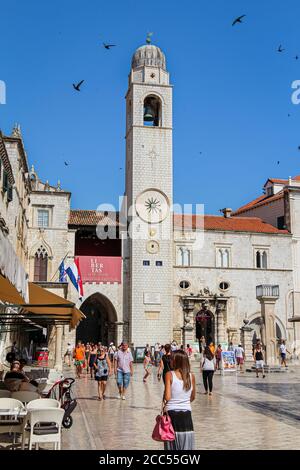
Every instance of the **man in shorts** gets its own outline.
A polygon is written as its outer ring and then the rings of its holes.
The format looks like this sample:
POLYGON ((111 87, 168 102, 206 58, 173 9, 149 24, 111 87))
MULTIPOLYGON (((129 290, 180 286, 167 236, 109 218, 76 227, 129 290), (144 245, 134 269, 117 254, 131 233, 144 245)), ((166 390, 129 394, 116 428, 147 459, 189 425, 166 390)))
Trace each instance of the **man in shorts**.
POLYGON ((237 365, 237 369, 238 367, 240 371, 243 372, 243 366, 245 357, 245 353, 243 348, 241 343, 240 345, 239 343, 238 347, 235 348, 235 354, 237 365))
POLYGON ((282 339, 281 342, 279 349, 280 350, 281 362, 281 366, 283 366, 288 367, 286 363, 286 355, 287 353, 292 354, 287 350, 284 339, 283 341, 282 339))
POLYGON ((256 376, 258 379, 259 375, 259 371, 261 371, 263 379, 264 377, 265 379, 264 368, 264 356, 261 344, 259 343, 257 343, 255 348, 254 351, 253 359, 254 359, 256 371, 256 376))
POLYGON ((119 391, 117 398, 125 400, 125 394, 130 382, 130 378, 133 374, 133 358, 131 353, 128 347, 128 343, 125 341, 123 341, 120 348, 118 350, 115 355, 114 366, 114 372, 117 379, 117 383, 119 391))
POLYGON ((66 363, 66 358, 68 358, 69 367, 71 367, 71 362, 73 350, 73 348, 70 342, 69 344, 68 342, 66 351, 64 355, 64 363, 66 363))

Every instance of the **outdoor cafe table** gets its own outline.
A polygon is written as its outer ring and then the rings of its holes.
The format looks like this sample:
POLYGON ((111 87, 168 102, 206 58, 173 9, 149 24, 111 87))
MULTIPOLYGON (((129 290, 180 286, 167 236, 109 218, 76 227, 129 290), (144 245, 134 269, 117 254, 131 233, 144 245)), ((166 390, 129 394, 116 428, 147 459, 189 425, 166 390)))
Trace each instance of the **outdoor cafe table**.
MULTIPOLYGON (((27 415, 27 411, 25 407, 24 408, 0 409, 0 422, 5 425, 9 426, 9 424, 13 424, 13 418, 15 418, 16 421, 19 418, 23 418, 27 415), (7 418, 7 424, 5 419, 2 419, 2 417, 7 418), (11 418, 12 418, 12 419, 8 419, 11 418)), ((11 431, 15 437, 15 435, 13 432, 13 425, 11 431)), ((1 449, 4 446, 0 446, 1 449)), ((13 444, 14 446, 14 441, 13 444)))

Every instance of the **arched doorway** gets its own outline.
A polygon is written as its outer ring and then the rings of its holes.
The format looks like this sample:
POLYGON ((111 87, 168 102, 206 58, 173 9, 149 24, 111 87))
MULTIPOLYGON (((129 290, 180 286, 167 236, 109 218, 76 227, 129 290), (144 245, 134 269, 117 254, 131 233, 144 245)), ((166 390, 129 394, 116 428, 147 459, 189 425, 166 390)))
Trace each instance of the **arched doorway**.
MULTIPOLYGON (((258 316, 250 321, 249 326, 253 329, 252 344, 255 345, 258 339, 262 340, 262 321, 263 321, 261 316, 258 316)), ((278 342, 283 339, 287 339, 285 337, 285 332, 283 326, 276 319, 276 337, 278 342)))
POLYGON ((199 341, 204 335, 206 342, 206 344, 209 344, 212 340, 214 343, 215 339, 215 326, 214 317, 213 313, 209 310, 205 308, 202 308, 197 314, 195 319, 196 327, 196 337, 199 341))
POLYGON ((80 340, 84 343, 90 342, 95 343, 100 342, 105 345, 108 345, 111 341, 115 342, 116 338, 116 329, 115 324, 117 320, 117 315, 114 307, 110 300, 102 294, 98 293, 93 294, 84 301, 81 307, 82 312, 85 314, 86 318, 82 321, 80 323, 76 330, 76 341, 80 340))

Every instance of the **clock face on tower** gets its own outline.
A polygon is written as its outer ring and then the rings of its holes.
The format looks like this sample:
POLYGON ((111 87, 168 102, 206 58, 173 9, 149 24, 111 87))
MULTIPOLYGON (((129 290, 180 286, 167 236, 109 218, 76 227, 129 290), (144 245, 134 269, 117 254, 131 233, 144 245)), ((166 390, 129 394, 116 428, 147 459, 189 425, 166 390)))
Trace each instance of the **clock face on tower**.
POLYGON ((144 221, 152 224, 161 222, 166 218, 169 212, 169 202, 167 196, 162 192, 158 190, 153 189, 149 189, 144 191, 137 196, 135 205, 136 211, 139 217, 144 221))

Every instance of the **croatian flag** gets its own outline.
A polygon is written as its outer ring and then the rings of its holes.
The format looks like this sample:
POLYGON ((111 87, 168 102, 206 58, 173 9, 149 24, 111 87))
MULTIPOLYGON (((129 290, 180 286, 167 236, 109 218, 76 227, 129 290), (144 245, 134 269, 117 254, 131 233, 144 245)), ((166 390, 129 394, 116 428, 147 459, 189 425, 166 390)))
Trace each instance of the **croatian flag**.
POLYGON ((72 283, 77 290, 79 294, 79 298, 82 298, 84 294, 83 293, 83 287, 80 269, 79 263, 79 259, 77 258, 76 258, 71 266, 66 269, 66 273, 67 273, 72 283))

